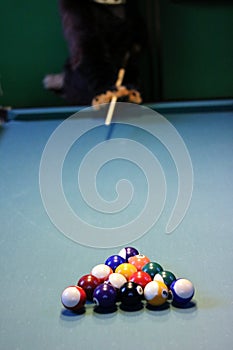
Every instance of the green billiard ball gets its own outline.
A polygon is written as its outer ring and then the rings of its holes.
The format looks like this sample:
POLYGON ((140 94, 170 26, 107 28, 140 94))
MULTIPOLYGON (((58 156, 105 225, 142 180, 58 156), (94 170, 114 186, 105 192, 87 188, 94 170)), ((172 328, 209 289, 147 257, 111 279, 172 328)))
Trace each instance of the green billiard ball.
POLYGON ((142 269, 142 271, 148 273, 151 277, 153 279, 155 275, 163 271, 163 269, 161 265, 155 262, 150 262, 146 264, 145 264, 142 269))

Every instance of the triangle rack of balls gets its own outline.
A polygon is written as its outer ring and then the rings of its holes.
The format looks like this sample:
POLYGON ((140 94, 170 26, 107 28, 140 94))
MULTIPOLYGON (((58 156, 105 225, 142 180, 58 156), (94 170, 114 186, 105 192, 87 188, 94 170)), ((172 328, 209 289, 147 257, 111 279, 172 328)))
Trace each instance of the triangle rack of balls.
POLYGON ((148 309, 159 309, 167 307, 172 304, 178 307, 185 307, 189 304, 194 294, 194 287, 192 282, 185 278, 178 278, 170 271, 165 270, 158 262, 152 261, 146 256, 139 253, 137 249, 133 247, 124 247, 118 254, 108 257, 104 263, 94 266, 88 274, 82 276, 78 281, 76 285, 69 286, 63 290, 61 297, 61 301, 64 307, 69 310, 76 313, 81 313, 85 312, 85 303, 93 304, 95 312, 106 313, 116 311, 119 306, 122 310, 129 311, 139 310, 146 306, 148 309))

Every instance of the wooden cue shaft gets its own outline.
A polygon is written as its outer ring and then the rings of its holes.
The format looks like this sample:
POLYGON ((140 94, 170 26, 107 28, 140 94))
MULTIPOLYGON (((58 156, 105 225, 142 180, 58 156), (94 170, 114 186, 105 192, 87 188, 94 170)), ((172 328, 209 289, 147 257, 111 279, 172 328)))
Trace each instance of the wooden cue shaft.
MULTIPOLYGON (((110 104, 106 118, 105 123, 105 125, 110 125, 111 123, 111 122, 115 108, 117 100, 117 96, 113 96, 111 100, 110 104)), ((121 68, 118 73, 118 77, 115 85, 118 89, 121 86, 124 78, 125 73, 125 69, 123 68, 121 68)))

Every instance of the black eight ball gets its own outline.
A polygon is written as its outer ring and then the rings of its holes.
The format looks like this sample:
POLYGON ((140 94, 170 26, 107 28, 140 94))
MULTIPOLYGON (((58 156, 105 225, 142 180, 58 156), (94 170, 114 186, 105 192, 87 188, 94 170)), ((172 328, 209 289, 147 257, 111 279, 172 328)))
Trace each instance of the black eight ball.
POLYGON ((130 281, 128 281, 120 288, 119 293, 119 298, 123 307, 132 308, 136 307, 141 304, 143 297, 143 288, 138 284, 134 282, 130 281))

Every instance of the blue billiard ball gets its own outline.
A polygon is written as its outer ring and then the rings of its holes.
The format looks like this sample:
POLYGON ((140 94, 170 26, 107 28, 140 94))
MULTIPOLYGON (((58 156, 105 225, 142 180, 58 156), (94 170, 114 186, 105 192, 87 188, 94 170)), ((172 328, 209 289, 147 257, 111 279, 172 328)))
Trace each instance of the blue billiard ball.
POLYGON ((176 280, 170 285, 170 290, 172 294, 172 300, 174 304, 183 305, 188 304, 186 303, 190 302, 193 297, 195 291, 192 282, 188 280, 183 278, 180 278, 176 280))
POLYGON ((96 305, 98 307, 104 309, 109 309, 114 307, 116 303, 117 295, 116 291, 114 287, 107 283, 103 283, 95 288, 93 295, 93 301, 96 305))
POLYGON ((124 258, 119 255, 113 255, 109 257, 105 262, 106 265, 110 267, 113 271, 114 272, 117 267, 121 264, 125 263, 127 261, 124 258))

